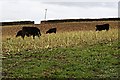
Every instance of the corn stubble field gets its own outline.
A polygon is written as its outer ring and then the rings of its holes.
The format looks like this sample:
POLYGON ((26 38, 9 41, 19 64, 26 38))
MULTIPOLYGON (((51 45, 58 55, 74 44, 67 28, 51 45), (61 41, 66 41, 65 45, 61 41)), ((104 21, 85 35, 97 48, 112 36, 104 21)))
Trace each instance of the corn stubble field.
MULTIPOLYGON (((3 62, 2 66, 3 66, 2 72, 3 78, 40 78, 38 79, 47 78, 117 78, 119 77, 118 73, 119 65, 118 57, 119 57, 118 51, 120 51, 118 47, 118 30, 117 26, 118 26, 117 22, 109 22, 110 26, 110 30, 108 31, 95 31, 95 25, 98 24, 97 22, 93 23, 88 22, 91 24, 88 24, 82 23, 78 25, 78 23, 71 23, 55 24, 35 25, 37 27, 41 30, 42 35, 39 39, 37 36, 34 40, 32 37, 27 37, 23 40, 21 37, 15 38, 16 32, 20 30, 22 26, 20 25, 7 26, 3 26, 2 31, 2 48, 3 54, 2 52, 3 58, 3 62), (51 27, 56 25, 57 29, 57 33, 55 34, 45 34, 45 31, 51 27), (73 27, 68 26, 71 24, 73 27), (60 26, 60 25, 65 25, 61 27, 60 26), (89 26, 89 28, 86 27, 89 26), (81 26, 83 27, 78 27, 81 26)), ((105 22, 101 22, 99 23, 103 23, 105 22)))

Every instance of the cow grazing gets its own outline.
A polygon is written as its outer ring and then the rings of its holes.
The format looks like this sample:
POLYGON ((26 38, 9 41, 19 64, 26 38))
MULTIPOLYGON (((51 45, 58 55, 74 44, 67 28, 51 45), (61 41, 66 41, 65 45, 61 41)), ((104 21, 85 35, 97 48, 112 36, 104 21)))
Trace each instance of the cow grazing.
POLYGON ((104 30, 108 31, 109 29, 109 24, 105 24, 101 25, 96 25, 96 31, 100 31, 104 30))
POLYGON ((22 30, 19 30, 17 33, 16 37, 22 36, 22 30))
MULTIPOLYGON (((16 37, 22 36, 20 37, 24 38, 23 33, 22 35, 22 30, 19 30, 17 33, 16 37)), ((28 37, 31 35, 28 34, 24 34, 28 37)))
POLYGON ((16 37, 20 36, 24 39, 25 36, 30 37, 28 36, 33 36, 33 39, 35 39, 35 35, 36 36, 40 37, 41 35, 40 30, 36 27, 23 27, 22 30, 18 31, 16 37))
POLYGON ((56 33, 56 28, 53 28, 49 29, 46 33, 46 34, 51 33, 56 33))

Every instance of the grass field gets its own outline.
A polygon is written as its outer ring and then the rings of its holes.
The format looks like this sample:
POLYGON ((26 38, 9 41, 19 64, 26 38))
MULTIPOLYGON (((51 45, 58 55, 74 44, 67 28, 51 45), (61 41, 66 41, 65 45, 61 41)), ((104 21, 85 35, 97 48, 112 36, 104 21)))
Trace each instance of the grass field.
MULTIPOLYGON (((2 66, 3 66, 2 72, 3 78, 54 78, 118 78, 119 76, 118 72, 119 68, 119 62, 118 57, 119 59, 119 53, 120 49, 118 47, 118 29, 113 28, 108 31, 100 31, 100 32, 93 30, 81 30, 79 31, 74 29, 78 29, 76 28, 73 29, 73 31, 66 31, 60 32, 62 31, 57 32, 57 34, 42 34, 41 38, 36 37, 35 39, 32 39, 32 37, 25 37, 25 41, 21 38, 14 38, 15 34, 11 35, 3 34, 2 48, 3 54, 2 52, 3 58, 3 62, 2 66)), ((15 28, 16 30, 17 32, 17 28, 15 28)))
POLYGON ((98 44, 93 46, 91 46, 84 48, 73 47, 65 48, 56 48, 50 49, 52 48, 44 49, 37 49, 25 51, 18 52, 14 53, 10 53, 4 56, 6 57, 3 61, 3 76, 6 78, 118 78, 119 74, 118 75, 119 66, 118 55, 117 42, 113 42, 115 43, 101 44, 102 45, 98 44))

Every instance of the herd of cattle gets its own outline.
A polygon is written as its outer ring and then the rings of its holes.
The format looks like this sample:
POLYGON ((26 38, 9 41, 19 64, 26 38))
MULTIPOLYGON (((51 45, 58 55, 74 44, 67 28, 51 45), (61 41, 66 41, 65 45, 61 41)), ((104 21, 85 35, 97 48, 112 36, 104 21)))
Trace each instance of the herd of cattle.
MULTIPOLYGON (((33 39, 35 39, 35 35, 36 36, 40 37, 41 35, 41 34, 40 30, 36 27, 22 27, 22 30, 19 30, 17 33, 16 37, 17 37, 21 36, 24 40, 25 35, 26 36, 28 37, 33 36, 33 39)), ((49 29, 46 33, 46 34, 51 33, 56 33, 56 28, 53 28, 49 29)))
MULTIPOLYGON (((40 30, 36 27, 22 27, 22 30, 18 31, 16 37, 17 37, 21 36, 24 40, 25 35, 26 36, 28 37, 33 36, 33 39, 35 39, 35 35, 36 36, 40 37, 41 35, 41 34, 40 30)), ((104 24, 100 25, 96 25, 96 31, 100 31, 104 30, 108 31, 109 29, 109 24, 104 24)), ((46 30, 46 34, 51 33, 56 33, 57 29, 56 28, 53 28, 49 29, 47 32, 46 30)))

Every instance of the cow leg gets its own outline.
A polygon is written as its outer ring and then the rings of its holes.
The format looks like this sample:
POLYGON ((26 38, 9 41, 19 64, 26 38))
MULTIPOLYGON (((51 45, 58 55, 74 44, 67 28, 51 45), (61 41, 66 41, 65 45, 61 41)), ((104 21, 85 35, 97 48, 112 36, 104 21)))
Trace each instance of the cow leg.
POLYGON ((37 35, 40 39, 41 34, 42 33, 37 33, 37 35))
POLYGON ((35 39, 35 35, 33 35, 33 39, 35 39))
POLYGON ((22 38, 23 40, 25 36, 22 36, 22 38))
POLYGON ((21 38, 22 37, 24 40, 25 34, 22 34, 21 38))
POLYGON ((107 32, 109 29, 106 29, 107 32))

